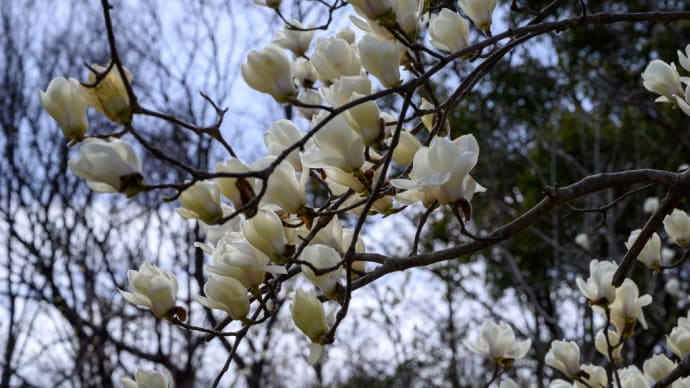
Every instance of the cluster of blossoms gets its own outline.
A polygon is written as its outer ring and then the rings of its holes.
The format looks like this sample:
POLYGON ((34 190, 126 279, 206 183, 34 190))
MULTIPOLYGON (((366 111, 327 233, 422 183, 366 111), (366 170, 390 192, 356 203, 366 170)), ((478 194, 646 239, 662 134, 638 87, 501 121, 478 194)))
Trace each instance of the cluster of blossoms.
MULTIPOLYGON (((650 62, 642 74, 644 88, 661 96, 656 99, 657 102, 670 103, 680 108, 686 114, 690 116, 690 77, 681 77, 678 71, 675 63, 667 63, 658 59, 650 62)), ((690 72, 690 44, 686 46, 685 51, 678 50, 678 62, 685 71, 690 72)))
MULTIPOLYGON (((431 134, 448 127, 429 100, 421 98, 412 105, 426 112, 409 118, 404 111, 397 116, 382 110, 372 95, 378 87, 391 88, 404 82, 404 70, 411 70, 408 43, 418 40, 427 22, 431 45, 444 52, 457 52, 469 46, 469 22, 458 13, 445 8, 430 17, 425 1, 415 0, 349 1, 356 12, 351 21, 364 32, 359 40, 349 27, 331 36, 315 37, 315 31, 293 20, 267 47, 249 52, 240 74, 251 88, 270 95, 279 103, 293 105, 309 124, 309 133, 299 129, 296 121, 276 120, 263 137, 268 155, 249 164, 233 157, 215 164, 215 179, 196 180, 177 185, 180 217, 197 221, 206 233, 207 241, 196 243, 211 259, 204 269, 209 277, 196 301, 247 325, 257 323, 261 313, 274 314, 268 283, 278 278, 291 279, 288 270, 296 267, 312 285, 309 291, 297 290, 292 297, 291 312, 295 324, 311 341, 310 362, 317 362, 330 329, 323 303, 341 303, 346 283, 366 273, 365 263, 349 257, 366 249, 353 230, 341 226, 346 213, 361 216, 367 199, 374 195, 367 212, 388 215, 403 209, 399 206, 419 203, 428 208, 446 205, 468 207, 474 193, 486 191, 469 173, 478 162, 479 145, 470 133, 450 140, 447 136, 431 135, 426 146, 419 139, 425 129, 431 134), (335 207, 309 205, 307 187, 311 183, 325 186, 335 207), (390 160, 407 173, 394 179, 387 179, 390 160), (415 128, 405 128, 402 123, 419 122, 415 128)), ((105 67, 93 65, 87 83, 56 77, 41 94, 41 102, 73 145, 80 144, 78 157, 69 161, 70 170, 95 191, 133 195, 152 188, 145 185, 143 165, 132 144, 120 138, 88 137, 87 107, 92 107, 115 123, 123 125, 128 133, 135 110, 130 102, 132 76, 126 68, 112 64, 105 67)), ((120 291, 127 301, 152 311, 155 316, 179 324, 186 320, 186 309, 176 305, 178 282, 172 273, 145 262, 137 270, 128 271, 129 291, 120 291)), ((480 31, 489 34, 496 1, 459 0, 458 6, 480 31)), ((513 349, 508 338, 495 349, 489 337, 486 344, 476 346, 504 367, 527 351, 528 341, 513 349)), ((164 381, 153 372, 139 371, 136 382, 124 379, 127 386, 144 381, 164 381)), ((261 5, 278 10, 281 1, 260 1, 261 5)), ((498 326, 501 336, 509 334, 498 326)))
MULTIPOLYGON (((652 303, 651 295, 641 295, 636 283, 627 277, 619 287, 612 286, 614 274, 618 269, 618 265, 610 261, 591 260, 590 265, 590 277, 585 281, 581 276, 576 279, 578 287, 594 310, 598 312, 607 324, 596 333, 594 344, 597 351, 617 368, 623 360, 622 353, 625 340, 633 336, 637 321, 646 330, 647 324, 642 308, 652 303)), ((545 358, 545 363, 563 374, 570 381, 555 379, 549 387, 605 387, 609 382, 609 376, 602 366, 580 363, 580 347, 575 341, 555 340, 545 358)), ((620 367, 614 371, 615 379, 613 386, 632 387, 647 387, 665 378, 676 368, 677 362, 662 353, 654 355, 644 362, 642 370, 635 366, 620 367)), ((674 253, 670 248, 662 248, 661 236, 655 232, 646 241, 636 259, 657 273, 668 265, 674 253)), ((663 219, 664 232, 670 242, 686 249, 690 242, 690 216, 683 210, 675 209, 663 219)), ((667 346, 680 359, 684 359, 690 352, 690 318, 679 318, 678 324, 667 337, 667 346)), ((658 199, 650 198, 645 201, 644 212, 653 213, 658 205, 658 199)), ((642 233, 639 229, 631 232, 625 246, 630 249, 642 233)), ((581 234, 576 237, 575 243, 586 249, 590 249, 586 234, 581 234)), ((673 382, 671 386, 676 388, 685 387, 690 384, 690 378, 683 378, 673 382)), ((678 290, 671 290, 667 284, 666 290, 673 295, 679 295, 678 290)))

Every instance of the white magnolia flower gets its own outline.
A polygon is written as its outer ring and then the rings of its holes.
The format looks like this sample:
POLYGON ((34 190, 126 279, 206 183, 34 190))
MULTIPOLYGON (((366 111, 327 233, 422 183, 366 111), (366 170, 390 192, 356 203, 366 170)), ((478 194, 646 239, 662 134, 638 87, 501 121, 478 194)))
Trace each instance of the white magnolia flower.
POLYGON ((597 332, 595 339, 595 347, 597 351, 609 360, 611 360, 609 354, 610 352, 616 365, 622 361, 622 353, 623 343, 618 332, 614 330, 608 330, 605 332, 603 328, 597 332))
MULTIPOLYGON (((217 178, 215 181, 221 194, 231 201, 236 208, 239 208, 249 201, 254 194, 253 182, 254 178, 217 178)), ((222 172, 227 173, 244 173, 249 172, 249 167, 237 159, 231 158, 223 162, 218 162, 215 167, 215 171, 218 173, 222 172)))
POLYGON ((607 305, 613 302, 616 297, 616 290, 612 283, 613 276, 618 267, 615 263, 607 261, 592 260, 589 267, 590 271, 590 276, 585 283, 582 277, 578 276, 576 280, 578 287, 583 294, 589 301, 591 305, 607 305))
MULTIPOLYGON (((359 133, 350 127, 342 114, 333 118, 322 127, 313 137, 315 146, 302 153, 302 164, 307 167, 314 168, 336 167, 343 171, 350 173, 360 169, 364 163, 364 143, 362 138, 359 133)), ((327 112, 323 112, 314 118, 312 125, 314 127, 320 124, 327 117, 327 112)))
POLYGON ((685 49, 685 52, 678 50, 678 56, 679 62, 682 68, 690 72, 690 44, 688 44, 685 49))
POLYGON ((613 385, 617 388, 649 388, 649 385, 645 377, 641 371, 640 371, 636 366, 632 365, 625 368, 617 370, 617 373, 620 379, 621 387, 617 387, 617 383, 613 385))
POLYGON ((241 233, 235 232, 229 232, 219 240, 214 248, 197 242, 195 245, 199 247, 212 257, 212 264, 204 266, 205 271, 219 275, 234 278, 241 282, 244 287, 248 289, 253 288, 259 285, 264 281, 266 272, 285 272, 285 268, 281 266, 271 266, 269 258, 263 253, 253 246, 245 239, 241 233))
POLYGON ((292 64, 293 72, 293 76, 297 84, 305 88, 309 88, 316 82, 318 78, 318 74, 310 61, 305 58, 301 57, 295 60, 292 64))
POLYGON ((595 387, 607 387, 608 379, 606 371, 603 367, 595 365, 589 364, 584 364, 581 368, 589 377, 587 378, 583 376, 582 379, 587 385, 576 383, 576 388, 595 387))
MULTIPOLYGON (((281 119, 271 124, 269 131, 264 134, 264 143, 268 151, 269 155, 278 156, 286 149, 300 140, 304 134, 289 120, 281 119)), ((289 161, 297 172, 302 170, 299 154, 299 150, 295 149, 289 154, 285 160, 289 161)))
POLYGON ((430 22, 429 31, 431 39, 431 44, 438 49, 449 52, 457 52, 466 48, 469 44, 469 25, 467 21, 456 12, 443 8, 437 15, 433 15, 430 22))
POLYGON ((237 320, 246 317, 250 309, 249 299, 247 295, 247 288, 238 280, 234 278, 222 276, 210 276, 204 286, 204 292, 205 296, 198 295, 196 298, 200 303, 209 308, 222 310, 228 313, 231 318, 237 320))
POLYGON ((293 20, 289 23, 297 28, 295 29, 286 27, 281 31, 278 34, 276 38, 273 42, 279 46, 290 50, 298 57, 302 56, 308 50, 313 37, 315 33, 315 30, 303 30, 305 27, 298 21, 293 20))
MULTIPOLYGON (((82 97, 87 104, 103 114, 109 119, 114 122, 123 124, 131 121, 131 110, 128 93, 124 82, 116 66, 111 66, 107 73, 101 77, 97 84, 94 84, 99 77, 93 70, 101 74, 106 72, 107 68, 96 64, 91 65, 87 81, 88 86, 81 87, 82 97)), ((128 83, 131 83, 132 77, 131 73, 126 68, 122 68, 128 83)))
POLYGON ((501 380, 498 388, 519 388, 519 385, 509 378, 504 376, 501 380))
MULTIPOLYGON (((659 235, 655 232, 645 244, 637 257, 637 259, 651 269, 656 270, 660 268, 661 264, 661 241, 659 235)), ((627 249, 630 249, 633 245, 641 232, 640 228, 631 232, 625 245, 627 249)))
POLYGON ((335 36, 337 38, 343 39, 352 45, 355 41, 355 36, 354 32, 351 28, 347 27, 346 27, 337 32, 335 36))
POLYGON ((310 363, 314 364, 319 360, 322 350, 322 346, 320 343, 324 335, 328 333, 328 328, 323 305, 318 299, 313 291, 305 292, 298 290, 295 294, 293 302, 290 307, 292 317, 295 324, 311 341, 310 356, 310 363))
MULTIPOLYGON (((270 204, 278 206, 290 213, 297 214, 303 209, 306 204, 306 183, 309 175, 308 170, 303 171, 298 181, 295 170, 291 164, 287 161, 283 159, 276 167, 266 182, 267 186, 264 195, 261 200, 262 204, 270 204)), ((260 170, 269 167, 277 158, 274 156, 267 156, 258 160, 251 165, 251 170, 260 170)), ((263 181, 257 180, 256 192, 261 192, 263 181)))
POLYGON ((676 363, 663 354, 656 354, 644 362, 643 366, 643 370, 646 377, 655 382, 659 381, 668 375, 677 365, 676 363))
POLYGON ((684 210, 674 209, 671 214, 665 216, 663 223, 666 232, 671 240, 682 247, 686 247, 690 242, 690 217, 684 210))
POLYGON ((153 370, 136 369, 135 380, 126 377, 121 380, 124 388, 174 388, 174 383, 170 374, 167 370, 163 373, 153 370))
POLYGON ((485 320, 481 327, 479 337, 476 343, 471 343, 466 340, 463 341, 464 345, 472 351, 490 359, 497 364, 503 367, 509 367, 515 360, 524 356, 531 346, 531 340, 516 342, 515 336, 513 330, 508 325, 502 324, 497 324, 489 320, 485 320))
POLYGON ((113 138, 106 140, 92 138, 84 141, 80 148, 78 157, 69 161, 69 167, 73 174, 87 181, 87 185, 94 191, 111 193, 122 192, 128 195, 133 195, 139 192, 143 181, 141 161, 130 144, 125 141, 113 138))
POLYGON ((187 219, 198 219, 209 225, 217 224, 221 222, 224 212, 220 200, 220 192, 214 183, 198 181, 183 191, 179 197, 179 201, 182 207, 176 209, 179 215, 187 219))
POLYGON ((364 16, 369 19, 374 21, 382 17, 389 15, 392 11, 392 7, 391 0, 350 0, 349 2, 355 9, 358 13, 364 16))
POLYGON ((553 340, 551 346, 545 357, 545 363, 550 366, 562 372, 570 378, 574 378, 580 374, 580 350, 578 344, 572 341, 567 341, 553 340))
POLYGON ((657 59, 650 62, 642 74, 643 86, 648 90, 662 96, 656 99, 657 102, 668 102, 673 103, 676 101, 675 96, 684 96, 684 92, 682 86, 680 77, 676 69, 675 64, 668 64, 665 62, 657 59))
POLYGON ((170 272, 159 268, 148 263, 143 262, 138 271, 134 270, 129 270, 127 274, 129 286, 132 292, 119 290, 123 297, 128 301, 136 305, 150 309, 156 317, 161 318, 167 315, 175 306, 175 300, 178 289, 178 283, 176 277, 170 272))
POLYGON ((436 200, 441 206, 463 199, 470 201, 475 192, 482 192, 486 190, 468 174, 477 162, 479 151, 478 145, 473 135, 464 135, 452 141, 445 138, 435 137, 428 147, 424 146, 420 148, 415 155, 412 169, 409 175, 410 179, 391 179, 391 185, 408 191, 397 195, 396 199, 405 205, 420 201, 426 206, 430 206, 436 200))
MULTIPOLYGON (((310 89, 303 89, 298 93, 297 99, 300 103, 315 106, 319 106, 323 105, 323 100, 320 94, 316 90, 310 89)), ((314 116, 318 114, 322 109, 315 107, 311 107, 299 106, 295 105, 295 106, 300 114, 302 116, 308 120, 312 120, 314 116)))
POLYGON ((686 357, 690 352, 690 328, 686 325, 678 325, 672 329, 671 333, 667 337, 667 343, 671 351, 675 354, 682 359, 686 357))
POLYGON ((268 207, 264 207, 259 209, 252 218, 242 221, 241 226, 242 233, 249 243, 267 255, 273 261, 280 264, 284 263, 286 258, 284 256, 287 251, 288 245, 288 240, 283 227, 282 221, 276 213, 268 207))
POLYGON ((303 264, 300 266, 303 273, 313 284, 319 288, 324 295, 330 299, 335 299, 337 292, 338 285, 345 275, 345 271, 343 267, 338 265, 342 259, 338 251, 328 246, 320 244, 306 246, 300 255, 299 259, 312 265, 310 266, 303 264), (313 267, 318 270, 333 269, 328 272, 322 274, 318 274, 311 268, 313 267))
POLYGON ((282 103, 288 102, 295 97, 297 93, 294 86, 292 72, 292 65, 288 57, 282 49, 274 44, 270 44, 261 50, 254 50, 250 51, 247 57, 247 63, 242 64, 241 69, 241 73, 243 78, 248 85, 254 89, 264 93, 270 94, 277 102, 282 103))
POLYGON ((87 106, 82 96, 80 83, 71 77, 69 80, 62 77, 55 77, 49 84, 45 92, 41 91, 39 96, 44 110, 58 123, 67 139, 74 141, 81 140, 88 129, 88 123, 86 113, 87 106))
POLYGON ((356 51, 348 42, 343 39, 331 37, 332 38, 324 38, 317 40, 313 51, 310 57, 310 61, 323 80, 331 82, 342 76, 352 76, 359 75, 361 71, 361 67, 360 60, 356 51))
MULTIPOLYGON (((378 107, 375 101, 368 101, 352 107, 346 112, 345 117, 351 127, 357 131, 362 137, 365 145, 369 146, 374 144, 383 138, 384 132, 378 107)), ((351 96, 351 101, 357 100, 365 96, 354 92, 351 96)))
POLYGON ((409 132, 401 129, 399 140, 397 145, 393 151, 393 155, 392 157, 395 162, 403 166, 408 166, 413 160, 416 153, 422 146, 421 142, 413 135, 409 132))
POLYGON ((652 297, 647 294, 640 296, 638 288, 634 281, 628 278, 624 280, 623 284, 616 289, 616 296, 615 300, 610 306, 611 321, 621 334, 629 332, 638 320, 644 329, 647 329, 647 325, 642 308, 652 303, 652 297))
POLYGON ((320 91, 324 98, 331 106, 336 107, 343 105, 351 101, 353 94, 366 95, 371 94, 372 88, 371 82, 368 77, 358 75, 354 76, 344 76, 334 80, 332 84, 329 87, 321 88, 320 91))
POLYGON ((357 44, 362 65, 368 72, 379 80, 384 87, 392 87, 400 83, 400 72, 399 70, 401 57, 405 49, 404 46, 397 42, 382 38, 372 34, 367 34, 359 40, 357 44))
POLYGON ((426 24, 426 20, 420 20, 420 16, 423 12, 424 5, 424 1, 416 0, 393 0, 392 2, 393 10, 395 14, 397 25, 400 27, 407 37, 416 37, 420 25, 426 24))
POLYGON ((490 31, 492 20, 492 15, 496 5, 496 0, 459 0, 458 4, 462 10, 473 22, 478 29, 485 31, 490 31))

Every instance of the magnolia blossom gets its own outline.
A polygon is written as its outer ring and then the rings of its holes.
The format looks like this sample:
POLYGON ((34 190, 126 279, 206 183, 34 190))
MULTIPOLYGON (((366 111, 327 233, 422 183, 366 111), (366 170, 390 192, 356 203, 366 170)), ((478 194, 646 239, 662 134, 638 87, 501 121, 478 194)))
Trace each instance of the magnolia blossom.
POLYGON ((130 195, 136 194, 140 189, 143 182, 142 169, 142 163, 131 145, 125 141, 113 138, 106 140, 92 138, 84 141, 80 148, 78 157, 69 161, 69 167, 73 174, 87 181, 87 185, 94 191, 110 193, 120 192, 130 195))
POLYGON ((663 354, 656 354, 644 362, 643 366, 643 370, 646 377, 655 382, 659 381, 668 375, 677 365, 676 363, 663 354))
POLYGON ((309 48, 311 42, 315 32, 315 30, 301 30, 304 28, 300 22, 293 20, 289 23, 296 28, 289 28, 286 26, 283 30, 279 32, 276 38, 273 42, 279 46, 290 50, 298 57, 304 55, 309 48))
MULTIPOLYGON (((640 371, 636 366, 632 365, 622 369, 617 370, 617 374, 619 377, 621 386, 619 387, 615 383, 613 387, 619 388, 649 388, 649 385, 645 377, 641 371, 640 371)), ((616 381, 614 378, 614 382, 616 381)))
POLYGON ((676 69, 675 64, 668 64, 665 62, 657 59, 650 62, 644 71, 641 75, 643 80, 643 86, 648 90, 662 96, 656 99, 657 102, 665 102, 676 103, 676 96, 684 96, 683 88, 681 83, 681 79, 676 69))
POLYGON ((342 76, 352 76, 359 75, 361 70, 360 60, 356 51, 346 40, 332 37, 317 40, 313 51, 310 58, 312 64, 323 80, 328 81, 332 81, 342 76))
POLYGON ((372 88, 371 82, 368 77, 358 75, 354 76, 343 76, 336 80, 328 87, 319 89, 320 91, 326 101, 335 108, 351 101, 354 94, 363 95, 367 95, 371 94, 372 88))
MULTIPOLYGON (((117 67, 113 65, 109 68, 94 64, 90 68, 90 72, 87 79, 88 86, 81 87, 82 97, 86 103, 103 114, 109 119, 114 122, 123 124, 130 121, 132 113, 128 93, 124 82, 117 67)), ((128 83, 131 83, 132 77, 131 73, 127 69, 123 67, 123 71, 128 83)))
POLYGON ((174 387, 174 383, 170 374, 167 370, 163 373, 153 370, 149 370, 137 369, 135 376, 135 380, 126 377, 121 380, 124 388, 170 388, 174 387))
MULTIPOLYGON (((254 190, 252 185, 253 179, 249 178, 217 178, 215 182, 221 194, 230 200, 236 208, 243 206, 254 194, 254 190)), ((231 158, 225 161, 215 164, 215 172, 232 173, 245 173, 249 171, 249 167, 237 159, 231 158)))
POLYGON ((614 330, 608 330, 600 329, 595 336, 595 347, 597 351, 609 360, 611 360, 610 353, 616 365, 622 361, 622 353, 623 343, 618 332, 614 330))
POLYGON ((350 0, 349 3, 354 7, 357 12, 371 20, 376 20, 382 17, 389 15, 392 11, 392 7, 391 0, 350 0))
POLYGON ((186 189, 180 194, 179 201, 183 208, 176 209, 179 215, 188 219, 197 219, 211 225, 220 223, 223 217, 223 211, 220 200, 220 192, 215 184, 207 182, 198 181, 186 189))
POLYGON ((686 356, 690 354, 690 328, 686 325, 678 325, 672 329, 671 333, 667 337, 667 342, 669 349, 681 359, 685 358, 686 356))
POLYGON ((420 141, 413 135, 409 131, 401 130, 398 143, 393 151, 393 155, 392 157, 395 162, 403 166, 408 166, 413 160, 416 153, 422 146, 420 141))
POLYGON ((235 232, 229 232, 218 241, 214 248, 204 244, 198 243, 194 244, 203 250, 212 257, 212 264, 204 266, 205 271, 219 275, 234 278, 241 282, 244 287, 249 289, 258 286, 264 281, 266 272, 285 272, 285 268, 281 266, 270 266, 270 260, 266 255, 253 246, 245 239, 241 233, 235 232))
POLYGON ((176 277, 170 272, 144 262, 140 267, 138 271, 134 270, 129 270, 127 274, 129 286, 132 292, 119 290, 123 297, 131 303, 150 309, 156 317, 161 318, 171 312, 175 306, 175 300, 178 289, 178 283, 176 277))
POLYGON ((254 89, 264 93, 270 94, 277 102, 282 103, 288 102, 297 95, 293 82, 291 62, 283 50, 278 46, 271 44, 258 51, 254 50, 250 51, 247 57, 247 63, 242 64, 241 69, 241 73, 243 78, 248 85, 254 89))
MULTIPOLYGON (((348 173, 350 173, 360 169, 364 162, 364 143, 362 137, 347 122, 341 114, 333 118, 322 127, 313 137, 315 146, 305 151, 302 155, 302 164, 307 167, 314 168, 336 167, 348 173)), ((312 126, 317 127, 326 118, 327 114, 323 112, 313 120, 312 126)))
MULTIPOLYGON (((589 364, 584 364, 581 369, 590 377, 581 377, 582 381, 589 387, 606 387, 608 383, 608 379, 606 371, 603 367, 597 365, 589 364)), ((577 388, 583 388, 586 386, 578 383, 576 383, 577 388)))
POLYGON ((365 69, 380 81, 383 86, 388 87, 392 87, 396 85, 400 82, 400 73, 399 69, 401 56, 404 51, 404 46, 396 42, 385 39, 372 34, 367 34, 359 40, 357 46, 359 50, 361 62, 365 69))
POLYGON ((241 228, 242 233, 249 243, 267 255, 271 260, 280 264, 284 263, 286 259, 284 255, 287 253, 288 245, 288 240, 283 227, 282 221, 276 213, 268 207, 262 207, 252 218, 242 221, 241 228))
MULTIPOLYGON (((637 259, 648 267, 655 270, 659 269, 661 265, 661 241, 659 235, 655 232, 647 241, 637 257, 637 259)), ((641 232, 641 229, 637 229, 632 231, 625 245, 627 249, 631 248, 637 239, 641 232)))
POLYGON ((503 324, 497 324, 489 320, 485 320, 481 327, 478 341, 473 344, 466 340, 463 341, 464 345, 472 351, 490 359, 497 364, 503 367, 508 367, 512 365, 515 360, 524 356, 527 352, 531 344, 530 338, 524 341, 516 342, 514 333, 510 326, 503 324))
MULTIPOLYGON (((344 231, 340 222, 337 216, 332 216, 329 218, 325 216, 320 216, 315 221, 315 227, 321 226, 327 220, 329 221, 322 227, 317 232, 309 242, 313 245, 320 244, 328 246, 342 253, 344 252, 343 248, 344 244, 343 237, 344 239, 344 231)), ((305 227, 300 232, 300 238, 306 239, 311 231, 305 227)))
POLYGON ((496 0, 459 0, 458 3, 463 12, 470 18, 478 29, 488 32, 490 29, 492 22, 492 15, 496 4, 496 0))
POLYGON ((688 44, 685 49, 685 52, 684 52, 680 50, 677 51, 679 62, 682 68, 689 72, 690 72, 690 44, 688 44))
POLYGON ((70 78, 69 80, 62 77, 55 77, 49 84, 45 92, 41 90, 40 95, 41 103, 44 109, 58 124, 61 128, 64 134, 69 140, 76 141, 81 139, 88 130, 88 123, 86 115, 87 106, 81 94, 81 85, 74 79, 70 78))
POLYGON ((551 346, 545 357, 545 363, 550 366, 562 372, 570 378, 574 378, 580 374, 580 350, 578 344, 572 341, 567 341, 553 340, 551 346))
MULTIPOLYGON (((323 100, 321 96, 317 91, 310 89, 302 89, 299 93, 297 97, 298 103, 306 104, 314 106, 318 106, 323 105, 323 100)), ((317 107, 311 107, 299 106, 295 105, 295 106, 300 114, 302 116, 308 120, 310 120, 322 110, 317 107)))
POLYGON ((519 388, 519 385, 509 378, 504 376, 501 380, 501 381, 498 388, 519 388))
POLYGON ((666 232, 671 240, 682 247, 686 247, 690 242, 690 217, 684 210, 674 209, 671 214, 664 217, 663 224, 666 232))
POLYGON ((318 74, 310 61, 306 58, 300 57, 295 60, 292 64, 293 77, 297 84, 305 88, 309 88, 316 82, 318 78, 318 74))
POLYGON ((227 312, 231 318, 236 320, 244 318, 248 314, 250 307, 249 300, 246 287, 238 280, 234 278, 222 276, 210 276, 204 286, 204 294, 207 296, 197 296, 197 300, 203 305, 212 309, 218 309, 227 312))
POLYGON ((344 268, 338 265, 342 259, 337 250, 325 245, 318 244, 307 246, 302 252, 299 259, 310 264, 311 266, 302 264, 301 269, 304 274, 312 283, 318 287, 325 296, 331 299, 335 299, 339 283, 344 278, 345 272, 344 268), (331 268, 331 271, 321 274, 316 274, 312 268, 312 266, 316 269, 323 270, 331 268))
MULTIPOLYGON (((383 138, 384 133, 377 104, 373 101, 366 101, 366 102, 355 105, 346 112, 345 117, 348 122, 362 137, 365 145, 369 146, 374 144, 383 138)), ((352 93, 350 102, 360 99, 365 96, 358 93, 352 93)))
POLYGON ((351 44, 353 44, 355 40, 355 36, 354 32, 351 28, 347 27, 345 27, 336 33, 334 37, 342 39, 344 40, 351 44))
POLYGON ((469 175, 470 170, 476 165, 479 152, 479 147, 473 135, 464 135, 452 141, 445 138, 437 137, 432 140, 430 145, 419 148, 413 160, 413 167, 409 175, 410 179, 392 179, 390 184, 407 191, 397 195, 396 199, 405 205, 420 201, 427 207, 437 200, 439 205, 445 205, 463 199, 470 201, 475 192, 482 192, 486 190, 469 175))
POLYGON ((649 305, 652 301, 652 297, 647 294, 640 296, 638 288, 634 281, 630 279, 625 279, 621 286, 616 289, 616 296, 615 300, 610 306, 611 321, 621 334, 622 332, 624 336, 628 334, 638 320, 644 329, 648 327, 641 307, 649 305))
MULTIPOLYGON (((262 203, 276 205, 290 213, 297 214, 303 209, 306 204, 306 194, 305 187, 309 175, 308 170, 303 171, 298 181, 295 170, 289 162, 282 160, 275 168, 265 184, 267 185, 264 195, 262 199, 262 203)), ((254 162, 251 167, 254 170, 260 170, 269 167, 277 158, 274 156, 268 156, 254 162)), ((264 182, 258 179, 256 191, 261 191, 264 182)))
POLYGON ((589 301, 591 305, 607 305, 613 302, 616 297, 616 289, 612 284, 613 276, 618 267, 615 263, 607 261, 592 260, 589 267, 590 271, 590 277, 585 281, 579 275, 576 279, 578 287, 583 294, 589 301))
POLYGON ((469 36, 469 25, 467 21, 456 12, 443 8, 437 15, 433 15, 430 22, 429 31, 431 39, 431 44, 438 49, 443 51, 454 52, 460 51, 466 48, 469 44, 468 40, 469 36))
MULTIPOLYGON (((270 155, 276 156, 280 155, 283 151, 297 142, 302 138, 303 134, 290 120, 281 119, 271 124, 268 132, 263 135, 264 143, 270 155)), ((289 161, 297 172, 302 170, 301 162, 299 155, 299 151, 296 149, 289 154, 285 160, 289 161)))
POLYGON ((295 324, 311 341, 310 355, 309 359, 311 364, 315 364, 319 359, 322 351, 322 346, 320 343, 324 336, 328 331, 328 326, 323 305, 318 299, 313 291, 305 292, 299 290, 295 293, 294 300, 290 307, 292 317, 295 324))

